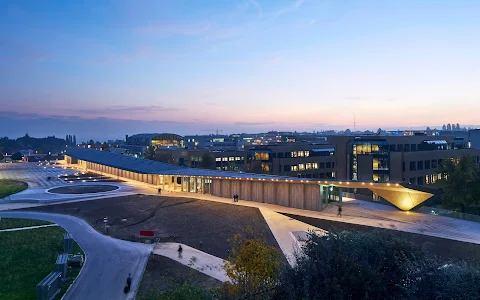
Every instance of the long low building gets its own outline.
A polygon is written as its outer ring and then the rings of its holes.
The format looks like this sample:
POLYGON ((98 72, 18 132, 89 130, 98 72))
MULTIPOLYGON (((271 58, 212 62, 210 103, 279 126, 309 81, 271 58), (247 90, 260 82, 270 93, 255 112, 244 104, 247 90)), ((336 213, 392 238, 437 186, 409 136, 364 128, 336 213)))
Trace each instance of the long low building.
POLYGON ((402 210, 410 210, 434 195, 433 192, 420 187, 405 183, 380 182, 376 181, 343 181, 310 179, 291 177, 222 171, 190 168, 137 158, 109 152, 82 148, 69 148, 65 156, 66 162, 86 171, 91 171, 104 173, 119 179, 128 179, 150 184, 167 191, 172 191, 211 194, 219 197, 230 198, 237 193, 240 199, 309 210, 319 210, 330 201, 342 201, 342 190, 347 189, 368 189, 380 196, 402 210))

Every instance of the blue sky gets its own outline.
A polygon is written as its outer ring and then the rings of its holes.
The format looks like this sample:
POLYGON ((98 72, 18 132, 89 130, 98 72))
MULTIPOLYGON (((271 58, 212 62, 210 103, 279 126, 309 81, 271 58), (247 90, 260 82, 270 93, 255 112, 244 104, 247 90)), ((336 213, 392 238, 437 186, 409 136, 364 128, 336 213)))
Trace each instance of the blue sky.
POLYGON ((450 122, 475 125, 480 101, 480 0, 402 0, 352 1, 346 0, 264 1, 260 0, 216 1, 172 1, 150 0, 42 1, 2 0, 0 4, 0 95, 1 111, 42 116, 74 116, 82 118, 107 118, 117 120, 140 120, 184 123, 183 131, 190 132, 224 126, 230 131, 252 131, 268 129, 289 130, 313 130, 353 127, 353 113, 359 128, 435 126, 450 122))

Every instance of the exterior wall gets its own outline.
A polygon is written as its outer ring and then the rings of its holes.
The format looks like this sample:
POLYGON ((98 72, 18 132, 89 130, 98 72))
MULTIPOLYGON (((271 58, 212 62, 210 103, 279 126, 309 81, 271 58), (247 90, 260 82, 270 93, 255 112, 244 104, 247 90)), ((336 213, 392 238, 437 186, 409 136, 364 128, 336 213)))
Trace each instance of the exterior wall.
POLYGON ((277 199, 276 204, 288 207, 289 205, 290 194, 289 193, 290 184, 285 182, 286 183, 281 182, 283 183, 276 183, 277 187, 277 192, 276 197, 277 199))
POLYGON ((304 185, 304 192, 305 196, 304 209, 311 210, 319 210, 321 207, 320 190, 320 186, 318 185, 304 185))
POLYGON ((257 202, 264 202, 263 199, 263 188, 264 182, 258 181, 254 181, 252 184, 252 195, 251 200, 257 202))
POLYGON ((358 180, 368 181, 372 181, 373 179, 373 156, 371 155, 358 155, 358 170, 357 172, 358 180))
POLYGON ((244 200, 251 200, 252 198, 252 183, 251 181, 243 180, 240 182, 241 192, 239 195, 240 198, 244 200))
POLYGON ((223 180, 222 181, 222 186, 221 184, 222 189, 222 193, 221 191, 222 197, 227 198, 232 198, 233 196, 233 194, 231 192, 231 184, 230 180, 225 179, 223 180))
POLYGON ((290 200, 290 207, 298 208, 303 209, 304 207, 304 201, 305 197, 304 190, 304 184, 295 183, 291 183, 290 186, 290 194, 289 192, 290 200))
POLYGON ((271 204, 276 204, 277 200, 276 196, 276 192, 278 183, 270 182, 265 182, 263 187, 264 191, 263 190, 264 197, 263 202, 271 204))

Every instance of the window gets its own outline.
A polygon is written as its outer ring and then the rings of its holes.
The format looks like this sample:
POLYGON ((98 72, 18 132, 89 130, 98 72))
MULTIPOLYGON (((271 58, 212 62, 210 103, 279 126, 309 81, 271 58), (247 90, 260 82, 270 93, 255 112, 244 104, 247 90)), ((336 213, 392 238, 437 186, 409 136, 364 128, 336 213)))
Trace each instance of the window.
POLYGON ((269 153, 261 152, 255 152, 255 160, 269 160, 269 153))
POLYGON ((425 182, 426 184, 430 184, 431 182, 431 181, 430 178, 431 180, 430 176, 432 175, 425 175, 425 182))
POLYGON ((319 178, 321 178, 321 179, 325 178, 325 173, 319 173, 319 178))
POLYGON ((411 151, 416 151, 417 149, 417 145, 415 144, 411 144, 411 151))
POLYGON ((235 157, 236 162, 237 161, 240 161, 241 160, 240 157, 235 157))
POLYGON ((235 157, 229 157, 229 161, 234 161, 235 159, 235 157))
POLYGON ((298 168, 300 172, 301 171, 305 170, 305 164, 299 164, 298 168))
POLYGON ((326 164, 326 168, 331 168, 331 162, 327 162, 326 164))
POLYGON ((221 159, 222 158, 218 157, 217 156, 216 161, 221 161, 221 159))
POLYGON ((419 185, 423 185, 424 184, 424 180, 423 179, 425 178, 421 177, 417 177, 417 184, 419 185))
POLYGON ((319 167, 318 163, 314 162, 316 163, 313 163, 313 169, 318 169, 319 167))
POLYGON ((437 160, 432 160, 431 163, 432 168, 436 169, 437 167, 437 160))
POLYGON ((320 169, 324 169, 325 167, 325 163, 321 162, 323 163, 320 163, 320 169))
POLYGON ((297 153, 298 154, 296 151, 292 151, 291 153, 291 157, 297 157, 297 153))
POLYGON ((296 165, 292 165, 291 167, 291 171, 298 171, 298 166, 296 165))
POLYGON ((404 144, 404 151, 406 152, 410 151, 410 144, 404 144))
POLYGON ((389 145, 390 152, 391 151, 393 152, 396 151, 396 145, 392 144, 393 145, 389 145))
POLYGON ((405 162, 402 162, 402 171, 405 171, 405 162))
POLYGON ((332 168, 335 168, 335 164, 336 163, 332 162, 332 168))
POLYGON ((282 152, 281 152, 277 154, 278 158, 283 158, 284 157, 284 153, 282 152))
POLYGON ((310 156, 310 151, 305 151, 305 157, 306 157, 310 156))
POLYGON ((415 178, 413 177, 411 178, 409 178, 409 183, 411 184, 415 184, 415 178))
POLYGON ((228 161, 228 158, 227 157, 223 157, 222 160, 223 161, 228 161))
POLYGON ((425 169, 430 169, 430 160, 425 160, 424 165, 425 169))
POLYGON ((284 172, 288 172, 291 171, 291 165, 284 165, 284 172))
POLYGON ((312 163, 306 163, 305 167, 307 171, 308 170, 312 169, 312 163))
POLYGON ((304 157, 304 151, 298 151, 298 157, 304 157))
POLYGON ((419 170, 423 170, 423 161, 418 161, 417 164, 417 169, 419 170))
POLYGON ((415 171, 416 170, 416 166, 415 162, 410 162, 410 171, 415 171))

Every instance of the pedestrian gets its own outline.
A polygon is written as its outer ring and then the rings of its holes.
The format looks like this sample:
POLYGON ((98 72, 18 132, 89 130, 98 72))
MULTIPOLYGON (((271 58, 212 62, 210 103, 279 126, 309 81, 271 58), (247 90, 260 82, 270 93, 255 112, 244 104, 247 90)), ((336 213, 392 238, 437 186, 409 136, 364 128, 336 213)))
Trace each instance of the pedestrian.
POLYGON ((233 201, 236 202, 236 195, 234 193, 233 197, 233 201))
POLYGON ((161 193, 161 188, 158 188, 158 195, 162 194, 161 193))
POLYGON ((179 254, 179 258, 182 259, 182 255, 183 249, 181 245, 179 245, 178 250, 177 250, 179 254))
POLYGON ((124 288, 124 293, 126 294, 130 291, 131 287, 132 277, 131 279, 131 275, 130 272, 127 278, 127 282, 125 287, 124 288))
POLYGON ((338 209, 337 217, 341 217, 342 215, 342 206, 340 205, 339 204, 338 209))
POLYGON ((239 198, 238 194, 235 195, 236 201, 237 202, 238 202, 238 198, 239 198))

